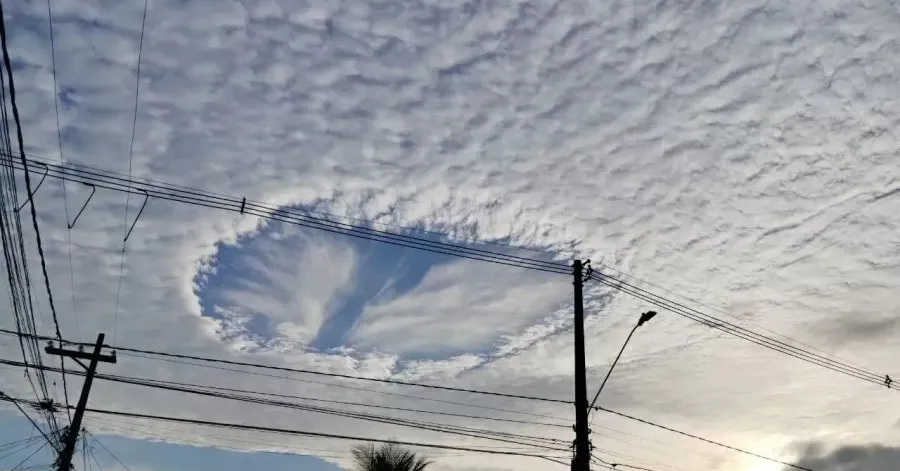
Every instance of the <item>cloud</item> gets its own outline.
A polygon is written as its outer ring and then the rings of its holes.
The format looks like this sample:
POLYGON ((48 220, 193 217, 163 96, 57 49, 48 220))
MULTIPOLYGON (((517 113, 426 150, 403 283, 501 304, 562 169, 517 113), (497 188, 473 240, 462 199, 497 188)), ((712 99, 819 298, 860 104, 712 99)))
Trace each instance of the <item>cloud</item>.
MULTIPOLYGON (((900 459, 900 448, 887 446, 879 444, 857 445, 845 445, 826 451, 822 444, 812 444, 805 448, 801 457, 793 464, 818 471, 888 471, 895 470, 900 459)), ((786 471, 794 468, 785 468, 786 471)))
MULTIPOLYGON (((896 13, 888 3, 752 2, 715 5, 678 2, 370 2, 149 2, 134 159, 129 154, 141 2, 59 1, 54 1, 58 86, 68 92, 60 110, 65 158, 132 175, 283 205, 321 203, 321 210, 591 257, 692 297, 749 325, 761 325, 880 372, 891 373, 900 339, 867 329, 826 328, 890 317, 900 280, 895 198, 876 198, 896 189, 900 174, 896 161, 896 13)), ((49 179, 35 196, 63 335, 87 341, 103 330, 115 344, 384 377, 404 377, 563 398, 572 397, 572 342, 564 302, 553 297, 568 292, 564 276, 553 290, 531 275, 457 262, 440 267, 416 292, 384 296, 370 305, 357 342, 323 355, 293 344, 249 351, 222 339, 220 323, 204 315, 193 282, 219 249, 261 231, 258 219, 152 199, 128 242, 121 291, 118 295, 125 196, 100 189, 70 234, 66 228, 62 186, 49 179), (404 362, 399 354, 436 349, 435 358, 404 362)), ((604 404, 744 447, 779 453, 798 440, 870 442, 900 440, 891 392, 708 331, 664 312, 632 340, 603 397, 604 404)), ((257 251, 266 273, 233 290, 239 312, 272 314, 296 339, 306 340, 327 313, 340 272, 303 270, 301 260, 350 262, 327 236, 316 250, 257 251), (292 287, 321 287, 295 296, 292 287)), ((46 4, 16 1, 6 9, 26 141, 35 156, 58 157, 46 4)), ((405 436, 410 430, 251 406, 227 407, 205 400, 99 384, 94 397, 111 408, 183 415, 376 436, 405 436)), ((396 405, 414 401, 425 407, 468 408, 284 379, 122 357, 108 372, 396 405)), ((595 388, 644 303, 616 294, 588 309, 588 381, 595 388)), ((729 454, 610 418, 604 424, 671 445, 721 455, 708 469, 723 471, 754 469, 729 454)), ((567 406, 515 403, 524 412, 570 417, 567 406)), ((45 297, 36 281, 40 332, 53 333, 45 297)), ((30 394, 18 371, 2 371, 3 388, 30 394)), ((70 214, 90 190, 67 185, 70 214)), ((476 457, 441 460, 448 469, 484 464, 476 457)), ((675 452, 678 464, 693 470, 708 462, 675 452)), ((439 397, 502 407, 510 404, 450 395, 439 397)), ((458 445, 466 439, 426 433, 423 438, 458 445)), ((0 342, 3 358, 16 358, 17 345, 0 342)), ((37 261, 32 235, 25 224, 29 260, 37 261)), ((540 466, 496 459, 496 468, 540 466)), ((641 448, 621 443, 618 450, 635 456, 641 448)), ((526 426, 512 431, 553 434, 526 426)), ((572 439, 567 429, 554 437, 572 439)))
POLYGON ((356 251, 352 246, 316 234, 278 225, 257 235, 244 237, 233 246, 221 245, 216 256, 207 261, 203 284, 198 295, 202 298, 208 298, 213 310, 222 318, 222 331, 225 338, 244 335, 262 339, 263 344, 284 342, 302 345, 308 344, 315 338, 322 326, 340 305, 343 298, 353 291, 357 259, 356 251))
POLYGON ((479 262, 463 260, 437 266, 431 269, 413 291, 392 299, 367 305, 351 334, 351 341, 358 346, 393 352, 440 353, 448 351, 480 350, 490 346, 498 337, 515 333, 549 314, 567 295, 565 285, 555 278, 531 272, 511 270, 505 267, 485 267, 479 262))

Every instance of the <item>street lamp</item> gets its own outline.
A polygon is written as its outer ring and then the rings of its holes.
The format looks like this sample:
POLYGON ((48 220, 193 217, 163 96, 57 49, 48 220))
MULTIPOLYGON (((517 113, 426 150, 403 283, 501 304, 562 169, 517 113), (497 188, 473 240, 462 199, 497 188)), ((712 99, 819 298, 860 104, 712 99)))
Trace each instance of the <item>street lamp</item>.
POLYGON ((657 315, 657 311, 648 311, 643 313, 642 313, 637 323, 633 328, 626 339, 613 363, 607 373, 589 407, 589 411, 592 410, 602 390, 609 379, 612 372, 629 342, 636 330, 657 315))

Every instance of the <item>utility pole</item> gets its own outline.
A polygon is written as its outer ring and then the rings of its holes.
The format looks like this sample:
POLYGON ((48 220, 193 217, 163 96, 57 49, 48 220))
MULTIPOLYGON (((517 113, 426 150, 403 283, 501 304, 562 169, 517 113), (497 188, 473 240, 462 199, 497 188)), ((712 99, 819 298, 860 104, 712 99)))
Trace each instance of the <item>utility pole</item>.
POLYGON ((575 428, 576 437, 575 444, 575 452, 571 467, 571 471, 590 471, 590 444, 588 422, 588 408, 586 382, 586 371, 584 329, 583 294, 583 285, 586 277, 585 267, 589 278, 591 270, 589 260, 583 265, 581 260, 575 260, 573 266, 574 303, 575 361, 575 428))
POLYGON ((105 334, 99 333, 93 352, 89 354, 80 350, 68 350, 48 345, 44 351, 49 354, 72 358, 80 365, 86 369, 86 373, 82 389, 70 427, 63 438, 64 445, 57 458, 57 471, 70 471, 72 458, 74 454, 76 444, 88 398, 98 362, 116 363, 115 352, 111 355, 101 355, 105 334), (83 359, 89 360, 89 365, 85 366, 80 360, 83 359))

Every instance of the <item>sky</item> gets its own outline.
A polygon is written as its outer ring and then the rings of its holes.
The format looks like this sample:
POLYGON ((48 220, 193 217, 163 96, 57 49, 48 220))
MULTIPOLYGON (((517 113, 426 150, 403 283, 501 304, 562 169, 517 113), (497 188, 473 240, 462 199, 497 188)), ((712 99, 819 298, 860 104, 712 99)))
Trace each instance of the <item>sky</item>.
MULTIPOLYGON (((47 3, 18 1, 3 2, 27 154, 291 208, 371 221, 379 228, 467 245, 564 263, 576 255, 667 296, 684 295, 692 306, 772 335, 785 336, 896 379, 900 328, 894 288, 900 281, 900 169, 897 151, 900 7, 888 1, 708 1, 456 0, 402 2, 149 0, 141 48, 142 1, 51 0, 56 61, 54 85, 47 3)), ((92 342, 100 331, 115 345, 350 374, 567 399, 573 396, 571 280, 566 277, 432 254, 151 198, 134 227, 122 259, 123 237, 143 202, 99 189, 71 231, 66 226, 91 192, 85 186, 48 179, 34 197, 61 331, 67 339, 92 342)), ((900 404, 895 392, 789 358, 663 312, 635 335, 599 401, 604 406, 820 471, 888 470, 900 452, 900 404)), ((86 427, 134 471, 285 469, 333 470, 348 466, 349 442, 208 429, 87 414, 86 427)), ((101 372, 367 403, 512 418, 537 413, 571 424, 572 411, 565 405, 349 382, 315 383, 305 376, 271 377, 121 355, 116 365, 101 365, 101 372), (519 414, 448 404, 434 399, 516 410, 519 414), (419 395, 430 401, 383 393, 419 395)), ((476 439, 97 381, 90 404, 120 410, 461 446, 485 445, 476 439)), ((782 471, 784 467, 616 417, 595 416, 592 439, 599 454, 657 470, 782 471)), ((586 287, 588 389, 595 391, 638 315, 650 306, 592 283, 586 287)), ((418 450, 432 457, 436 471, 537 469, 555 465, 541 460, 418 450)), ((31 228, 24 224, 41 334, 53 333, 31 228)), ((2 409, 1 443, 28 438, 32 429, 13 409, 2 409)), ((495 430, 572 440, 569 428, 485 423, 495 430)), ((26 396, 30 393, 19 369, 0 368, 0 391, 26 396)), ((16 340, 0 335, 0 359, 20 359, 16 340)), ((101 450, 97 455, 105 470, 119 465, 101 450)), ((0 327, 14 328, 5 301, 0 327)), ((79 377, 69 377, 70 396, 81 387, 79 377)), ((472 421, 438 418, 442 422, 473 426, 472 421)))

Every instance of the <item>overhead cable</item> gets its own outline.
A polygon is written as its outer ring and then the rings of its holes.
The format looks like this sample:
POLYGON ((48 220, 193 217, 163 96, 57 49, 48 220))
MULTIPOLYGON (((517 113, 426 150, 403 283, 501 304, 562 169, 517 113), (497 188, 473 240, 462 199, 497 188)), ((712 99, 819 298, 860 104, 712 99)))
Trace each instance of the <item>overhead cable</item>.
MULTIPOLYGON (((314 215, 310 212, 250 201, 243 198, 222 196, 211 193, 158 182, 151 182, 124 177, 114 173, 80 165, 68 165, 64 167, 51 162, 46 164, 49 168, 50 176, 93 185, 97 187, 116 191, 146 194, 153 198, 246 214, 294 225, 404 247, 452 256, 558 274, 570 274, 570 268, 564 263, 541 260, 419 237, 413 235, 390 232, 363 225, 351 224, 331 218, 314 215)), ((2 164, 13 166, 21 170, 23 165, 12 159, 3 159, 2 164)), ((33 157, 28 165, 35 166, 37 162, 33 157)))
MULTIPOLYGON (((361 441, 376 443, 392 443, 405 446, 464 451, 487 454, 541 458, 543 455, 483 448, 453 446, 433 443, 416 442, 344 435, 310 431, 279 428, 222 422, 209 421, 170 416, 166 416, 93 408, 88 407, 83 410, 95 414, 135 418, 139 419, 163 421, 229 429, 323 438, 329 438, 339 440, 361 441)), ((5 396, 0 397, 0 401, 25 403, 36 407, 36 402, 23 399, 12 398, 5 396)), ((71 409, 75 406, 67 406, 71 409)))
MULTIPOLYGON (((307 212, 247 201, 243 198, 230 197, 158 182, 136 181, 111 172, 95 169, 81 165, 71 165, 65 168, 51 163, 41 162, 49 168, 50 175, 56 178, 63 178, 117 191, 143 192, 151 197, 200 206, 239 212, 243 209, 245 213, 290 224, 411 248, 523 268, 568 275, 570 270, 565 264, 511 255, 377 230, 372 228, 344 223, 329 218, 313 216, 307 212)), ((670 310, 681 307, 681 311, 689 309, 705 317, 709 321, 700 321, 711 327, 736 327, 736 325, 686 306, 682 303, 660 296, 607 274, 594 274, 593 278, 610 287, 670 310)), ((811 359, 811 363, 865 380, 874 384, 886 384, 891 387, 886 375, 881 375, 836 359, 795 346, 789 346, 793 351, 811 359)), ((762 341, 771 345, 781 345, 783 350, 786 343, 741 327, 751 338, 733 333, 734 329, 724 329, 729 333, 762 346, 762 341)), ((22 169, 23 165, 13 159, 5 159, 0 163, 22 169)))
POLYGON ((877 385, 885 386, 889 389, 900 390, 900 386, 885 380, 886 375, 880 375, 844 362, 758 333, 730 322, 709 315, 678 302, 673 301, 611 276, 603 274, 595 274, 591 277, 602 284, 679 315, 714 329, 774 351, 793 357, 814 365, 818 366, 877 385))
POLYGON ((614 415, 668 431, 674 433, 734 451, 768 461, 805 471, 814 471, 810 469, 773 458, 715 441, 669 427, 643 419, 638 418, 627 414, 602 407, 596 405, 596 410, 606 412, 614 415))

